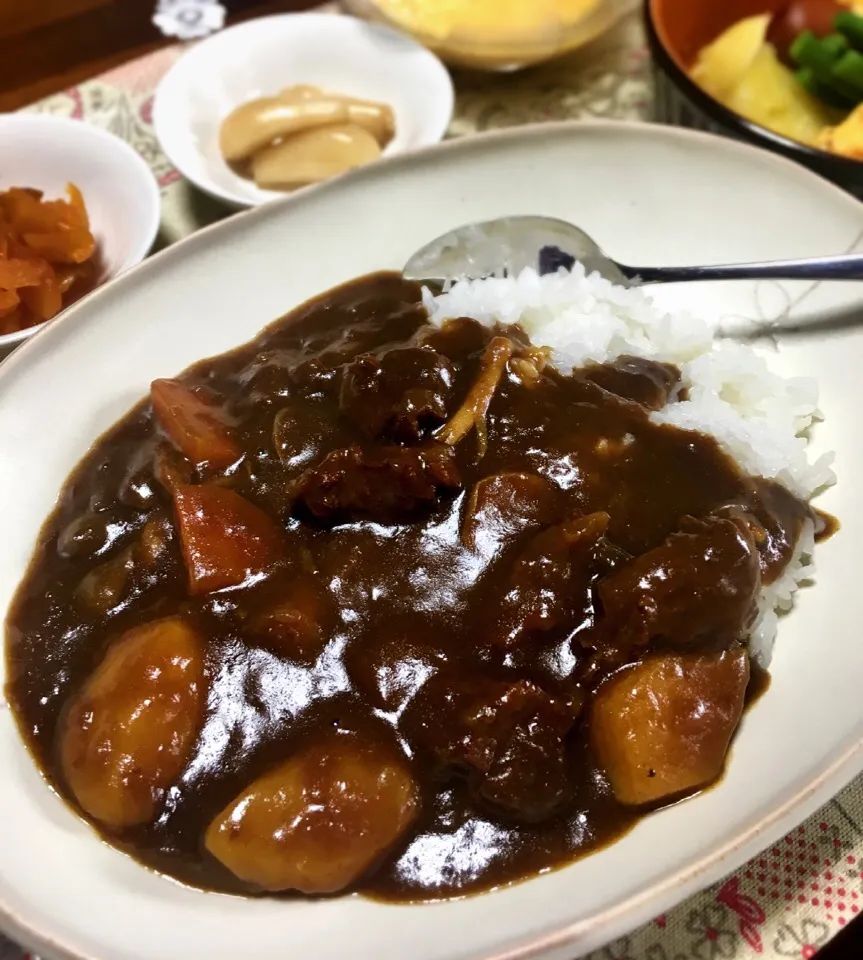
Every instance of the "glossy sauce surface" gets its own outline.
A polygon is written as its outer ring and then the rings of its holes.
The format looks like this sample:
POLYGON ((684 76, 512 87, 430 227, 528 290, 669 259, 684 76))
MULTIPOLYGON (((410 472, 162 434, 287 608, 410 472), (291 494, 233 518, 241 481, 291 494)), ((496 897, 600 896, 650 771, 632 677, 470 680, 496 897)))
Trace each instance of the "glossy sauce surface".
MULTIPOLYGON (((7 621, 8 696, 33 755, 51 782, 71 802, 95 815, 71 780, 59 744, 75 743, 83 704, 99 694, 105 655, 132 629, 177 616, 205 641, 204 678, 182 694, 194 705, 207 687, 200 727, 179 774, 162 764, 153 776, 153 815, 138 822, 96 823, 105 836, 146 864, 194 885, 251 894, 291 885, 244 879, 220 857, 218 818, 255 781, 277 770, 297 779, 319 753, 362 798, 373 766, 403 818, 381 803, 399 836, 362 822, 378 841, 359 852, 364 869, 320 878, 307 892, 355 889, 389 899, 426 899, 483 889, 557 866, 616 838, 662 799, 623 804, 613 788, 614 767, 597 756, 600 690, 662 659, 678 683, 720 658, 728 684, 715 698, 730 718, 713 762, 720 769, 750 671, 743 648, 761 585, 782 573, 811 509, 771 482, 745 477, 710 437, 652 423, 648 415, 679 395, 676 369, 632 358, 562 376, 516 331, 491 331, 467 320, 430 328, 413 286, 384 273, 356 281, 305 305, 233 353, 199 364, 181 377, 215 417, 218 454, 196 466, 171 415, 173 381, 140 405, 95 445, 65 487, 7 621), (231 512, 240 497, 251 538, 214 567, 206 555, 211 530, 231 528, 211 503, 231 512), (475 405, 467 430, 457 416, 496 369, 484 416, 475 405), (260 571, 237 586, 230 564, 260 571), (192 528, 192 517, 209 516, 209 527, 192 528)), ((749 697, 765 682, 753 672, 749 697)), ((324 780, 307 789, 329 797, 324 780)))

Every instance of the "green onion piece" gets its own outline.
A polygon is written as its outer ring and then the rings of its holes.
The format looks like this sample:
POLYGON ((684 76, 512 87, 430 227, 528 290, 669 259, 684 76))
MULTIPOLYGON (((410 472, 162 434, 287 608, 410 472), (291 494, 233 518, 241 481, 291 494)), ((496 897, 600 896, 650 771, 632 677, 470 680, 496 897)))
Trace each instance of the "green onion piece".
POLYGON ((846 37, 839 33, 835 33, 823 38, 821 42, 823 47, 833 56, 838 59, 849 49, 849 42, 846 37))
MULTIPOLYGON (((863 91, 856 82, 849 81, 846 77, 837 74, 834 68, 847 56, 860 56, 854 51, 848 51, 838 56, 831 53, 830 45, 825 45, 825 41, 819 40, 810 30, 798 35, 790 50, 791 56, 801 67, 809 69, 819 82, 853 104, 860 102, 863 91)), ((851 75, 855 72, 852 66, 851 75)))
POLYGON ((813 71, 808 68, 802 68, 795 73, 796 80, 813 96, 818 99, 826 105, 839 110, 848 110, 855 105, 856 100, 845 96, 818 80, 813 71))
POLYGON ((800 67, 807 67, 813 71, 817 78, 826 83, 830 80, 832 68, 839 61, 839 55, 834 53, 810 31, 805 31, 798 36, 790 48, 790 56, 800 67))
POLYGON ((834 28, 840 32, 849 42, 854 48, 863 51, 863 17, 857 15, 849 11, 837 14, 833 22, 834 28))
MULTIPOLYGON (((831 79, 849 88, 853 88, 857 93, 856 103, 863 100, 863 54, 852 50, 845 53, 833 67, 831 73, 831 79)), ((830 85, 835 86, 835 82, 830 85)))

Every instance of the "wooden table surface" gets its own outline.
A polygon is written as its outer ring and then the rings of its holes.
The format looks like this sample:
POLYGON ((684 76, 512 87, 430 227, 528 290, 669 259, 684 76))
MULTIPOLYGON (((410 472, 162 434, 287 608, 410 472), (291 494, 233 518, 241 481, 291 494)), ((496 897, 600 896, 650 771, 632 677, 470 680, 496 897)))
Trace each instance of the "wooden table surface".
MULTIPOLYGON (((12 111, 171 42, 151 24, 157 0, 0 0, 0 112, 12 111)), ((296 11, 316 6, 322 0, 221 0, 228 10, 230 22, 266 13, 296 11)))
MULTIPOLYGON (((12 111, 169 43, 151 23, 156 0, 0 0, 0 112, 12 111)), ((258 0, 223 0, 232 22, 267 13, 297 11, 318 5, 319 0, 279 0, 265 3, 258 0)), ((841 932, 832 943, 818 953, 819 960, 863 960, 863 920, 863 915, 841 932)))

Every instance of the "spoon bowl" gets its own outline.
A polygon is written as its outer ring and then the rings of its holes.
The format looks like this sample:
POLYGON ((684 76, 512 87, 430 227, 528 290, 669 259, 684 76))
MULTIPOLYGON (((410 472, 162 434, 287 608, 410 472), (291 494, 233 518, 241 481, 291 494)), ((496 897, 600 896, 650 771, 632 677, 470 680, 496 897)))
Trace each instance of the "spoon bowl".
POLYGON ((623 264, 609 257, 591 237, 577 226, 559 219, 536 216, 512 216, 461 226, 438 237, 412 255, 403 269, 403 277, 423 284, 436 292, 459 280, 518 274, 526 268, 536 269, 541 274, 572 268, 576 261, 581 262, 588 273, 596 273, 613 283, 626 286, 662 283, 742 279, 809 280, 814 281, 863 279, 863 254, 845 254, 807 259, 682 267, 636 267, 623 264))
POLYGON ((536 269, 543 273, 551 272, 561 266, 569 268, 577 261, 582 262, 588 272, 596 272, 615 284, 629 284, 630 279, 621 267, 583 230, 563 220, 536 216, 514 216, 462 226, 435 239, 413 254, 403 269, 404 278, 430 285, 443 285, 448 281, 499 275, 516 275, 526 268, 536 269))

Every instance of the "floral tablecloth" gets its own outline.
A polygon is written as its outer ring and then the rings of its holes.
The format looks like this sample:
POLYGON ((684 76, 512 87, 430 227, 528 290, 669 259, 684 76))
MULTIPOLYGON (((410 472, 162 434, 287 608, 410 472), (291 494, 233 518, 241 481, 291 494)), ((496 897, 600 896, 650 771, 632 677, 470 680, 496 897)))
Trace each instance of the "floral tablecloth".
MULTIPOLYGON (((631 934, 596 952, 589 960, 808 960, 863 908, 863 781, 861 777, 797 830, 732 875, 631 934)), ((455 75, 457 94, 456 112, 448 136, 456 137, 529 122, 601 117, 637 121, 649 120, 652 96, 649 58, 638 17, 632 17, 601 41, 575 56, 528 72, 503 76, 455 75)), ((204 225, 229 215, 229 211, 196 191, 182 179, 161 151, 151 124, 153 93, 158 81, 183 50, 177 44, 34 105, 30 110, 66 115, 102 126, 130 142, 151 165, 163 189, 162 245, 175 242, 204 225)), ((16 945, 0 938, 0 960, 21 960, 25 956, 16 945)))

